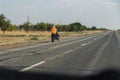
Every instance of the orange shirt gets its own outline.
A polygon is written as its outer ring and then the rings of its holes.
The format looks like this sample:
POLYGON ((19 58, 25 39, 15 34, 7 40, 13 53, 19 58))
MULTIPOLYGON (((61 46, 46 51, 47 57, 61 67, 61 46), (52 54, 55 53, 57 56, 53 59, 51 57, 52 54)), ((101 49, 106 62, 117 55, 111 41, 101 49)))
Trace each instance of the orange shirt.
POLYGON ((57 30, 55 27, 52 27, 51 32, 51 34, 56 34, 57 30))

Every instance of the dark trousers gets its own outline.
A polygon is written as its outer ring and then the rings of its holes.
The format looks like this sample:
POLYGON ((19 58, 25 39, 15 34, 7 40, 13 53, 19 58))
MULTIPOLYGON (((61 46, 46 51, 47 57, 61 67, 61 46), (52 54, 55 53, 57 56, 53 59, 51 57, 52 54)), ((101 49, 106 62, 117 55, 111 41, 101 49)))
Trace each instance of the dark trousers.
POLYGON ((51 42, 54 42, 56 36, 54 35, 56 34, 51 34, 51 42))

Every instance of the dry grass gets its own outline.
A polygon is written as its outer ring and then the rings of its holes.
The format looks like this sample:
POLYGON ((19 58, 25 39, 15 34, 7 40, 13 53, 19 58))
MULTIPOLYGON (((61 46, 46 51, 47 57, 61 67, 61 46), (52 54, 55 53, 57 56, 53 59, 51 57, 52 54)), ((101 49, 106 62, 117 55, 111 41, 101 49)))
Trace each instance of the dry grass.
POLYGON ((0 30, 0 45, 11 44, 15 44, 19 43, 28 42, 32 41, 32 42, 37 40, 32 40, 32 38, 35 38, 42 41, 43 40, 48 40, 50 36, 50 32, 31 32, 17 31, 9 32, 7 31, 4 35, 0 30))
MULTIPOLYGON (((6 32, 4 35, 2 31, 0 31, 0 45, 13 44, 21 43, 28 42, 44 41, 47 40, 45 41, 50 41, 50 32, 46 32, 48 31, 44 32, 31 32, 17 31, 10 32, 6 31, 6 32)), ((82 32, 60 32, 61 39, 62 38, 71 37, 75 36, 73 37, 77 36, 86 35, 96 33, 102 32, 100 31, 84 31, 82 32)))
POLYGON ((103 31, 98 31, 100 30, 96 31, 88 31, 76 32, 63 32, 59 33, 62 34, 60 35, 64 37, 65 36, 75 36, 73 37, 78 36, 87 35, 95 33, 101 33, 103 31))

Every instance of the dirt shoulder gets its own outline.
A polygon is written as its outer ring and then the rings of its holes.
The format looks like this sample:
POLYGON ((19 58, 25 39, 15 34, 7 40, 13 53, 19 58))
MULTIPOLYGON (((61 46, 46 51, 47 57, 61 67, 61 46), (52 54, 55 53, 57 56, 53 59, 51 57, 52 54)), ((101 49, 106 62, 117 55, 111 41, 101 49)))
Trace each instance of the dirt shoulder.
MULTIPOLYGON (((45 43, 50 43, 51 42, 50 37, 49 38, 44 40, 44 39, 36 41, 23 42, 15 44, 12 44, 0 45, 0 51, 3 51, 9 49, 18 48, 22 47, 35 45, 45 43)), ((102 32, 92 32, 90 33, 78 34, 77 32, 76 34, 70 33, 72 34, 68 33, 70 34, 62 33, 60 34, 62 34, 60 38, 61 40, 65 40, 77 37, 79 37, 92 34, 97 34, 102 32)))
MULTIPOLYGON (((17 48, 29 46, 40 44, 45 43, 50 43, 52 41, 48 40, 40 40, 40 41, 26 42, 14 44, 0 45, 0 51, 3 51, 9 49, 17 48)), ((61 40, 66 40, 71 38, 75 38, 71 36, 67 37, 62 37, 61 40)), ((78 37, 82 37, 80 36, 75 36, 78 37)))
POLYGON ((0 47, 0 51, 6 50, 9 49, 18 48, 28 46, 36 45, 42 43, 47 43, 42 41, 40 42, 27 42, 23 43, 13 44, 1 45, 0 47))

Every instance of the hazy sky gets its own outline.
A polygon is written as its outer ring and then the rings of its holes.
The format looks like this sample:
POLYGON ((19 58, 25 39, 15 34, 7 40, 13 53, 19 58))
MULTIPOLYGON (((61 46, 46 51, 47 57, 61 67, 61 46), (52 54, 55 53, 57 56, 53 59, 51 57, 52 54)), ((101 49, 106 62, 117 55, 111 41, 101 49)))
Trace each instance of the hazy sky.
POLYGON ((10 19, 13 24, 21 24, 26 21, 27 21, 27 16, 31 17, 30 18, 30 22, 35 23, 43 21, 44 22, 48 22, 57 24, 59 23, 63 24, 67 24, 75 22, 79 22, 82 24, 87 26, 88 27, 94 26, 99 27, 103 27, 112 29, 116 29, 120 28, 120 0, 0 0, 0 14, 2 13, 9 19, 10 19))

